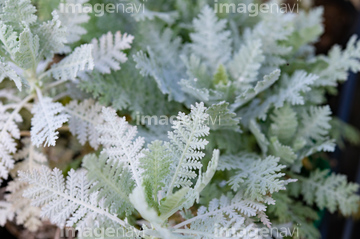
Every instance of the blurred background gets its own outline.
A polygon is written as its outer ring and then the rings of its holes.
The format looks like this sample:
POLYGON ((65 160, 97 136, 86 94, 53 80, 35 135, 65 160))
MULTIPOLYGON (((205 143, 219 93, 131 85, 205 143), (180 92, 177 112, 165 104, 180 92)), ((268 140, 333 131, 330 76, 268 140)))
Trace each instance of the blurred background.
MULTIPOLYGON (((349 39, 351 35, 356 34, 360 37, 360 0, 317 0, 313 2, 315 6, 323 5, 325 8, 324 21, 325 19, 325 33, 317 45, 316 45, 318 53, 326 53, 332 45, 337 44, 344 45, 349 39)), ((350 74, 348 81, 339 87, 339 94, 336 96, 329 96, 329 103, 335 115, 359 129, 360 129, 360 82, 359 75, 350 74)), ((323 239, 360 239, 360 215, 351 219, 346 219, 338 214, 331 214, 325 211, 321 224, 319 225, 323 239)), ((344 150, 337 149, 337 151, 330 156, 331 160, 330 165, 334 171, 347 175, 350 181, 356 181, 360 184, 360 147, 350 145, 346 145, 344 150)))
MULTIPOLYGON (((324 5, 325 11, 324 18, 325 22, 325 32, 318 44, 316 45, 318 53, 326 53, 332 45, 337 44, 344 46, 349 39, 354 34, 360 35, 360 0, 314 0, 314 6, 324 5)), ((332 109, 333 113, 343 120, 360 129, 360 83, 359 75, 350 74, 348 81, 339 87, 339 94, 336 96, 328 96, 329 102, 332 109)), ((324 212, 322 220, 319 226, 322 234, 322 239, 360 239, 360 214, 351 219, 346 219, 339 214, 332 214, 324 212)), ((343 150, 339 149, 334 153, 330 155, 331 159, 330 164, 333 171, 347 175, 349 180, 360 183, 360 147, 347 144, 343 150)))

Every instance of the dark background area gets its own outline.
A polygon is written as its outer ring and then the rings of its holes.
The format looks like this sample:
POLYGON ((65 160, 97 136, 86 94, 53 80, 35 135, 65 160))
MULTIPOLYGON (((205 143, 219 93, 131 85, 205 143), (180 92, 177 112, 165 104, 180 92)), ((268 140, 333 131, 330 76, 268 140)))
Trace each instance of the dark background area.
MULTIPOLYGON (((360 13, 351 2, 343 0, 316 0, 316 5, 323 5, 325 8, 324 16, 325 24, 325 32, 317 46, 318 53, 326 53, 332 45, 337 44, 345 46, 350 37, 354 34, 360 35, 360 13)), ((359 75, 350 74, 349 79, 339 87, 339 94, 336 96, 329 96, 328 100, 334 114, 343 120, 360 129, 360 83, 359 75)), ((320 228, 323 239, 360 239, 360 218, 346 219, 338 213, 332 214, 326 212, 323 218, 320 228)), ((331 155, 331 163, 333 171, 347 175, 349 181, 356 181, 360 184, 360 147, 358 147, 347 144, 345 149, 342 151, 339 149, 331 155)))

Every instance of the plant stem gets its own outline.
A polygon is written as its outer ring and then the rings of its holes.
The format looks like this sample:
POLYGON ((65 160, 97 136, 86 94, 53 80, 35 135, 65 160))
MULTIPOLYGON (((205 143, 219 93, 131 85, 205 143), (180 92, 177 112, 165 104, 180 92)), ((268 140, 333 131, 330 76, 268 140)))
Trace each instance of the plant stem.
POLYGON ((65 83, 69 81, 67 80, 58 80, 60 81, 56 81, 47 85, 44 87, 44 91, 48 90, 55 87, 65 83))
POLYGON ((195 235, 199 235, 204 236, 208 238, 227 239, 231 239, 240 238, 238 237, 223 237, 215 235, 211 233, 204 232, 188 229, 179 229, 172 232, 178 233, 187 234, 195 235))

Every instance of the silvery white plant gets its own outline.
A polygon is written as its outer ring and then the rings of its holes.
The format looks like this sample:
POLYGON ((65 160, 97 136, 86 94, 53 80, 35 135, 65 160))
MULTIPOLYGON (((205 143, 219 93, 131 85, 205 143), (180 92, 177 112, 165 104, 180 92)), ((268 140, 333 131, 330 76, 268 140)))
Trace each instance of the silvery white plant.
MULTIPOLYGON (((354 35, 344 49, 334 45, 328 56, 315 54, 313 45, 322 33, 322 7, 299 13, 264 13, 253 19, 245 14, 216 13, 208 1, 181 0, 172 2, 161 1, 149 3, 144 14, 114 16, 110 14, 98 19, 93 16, 92 24, 86 25, 91 15, 78 12, 68 15, 56 9, 52 20, 40 22, 35 14, 36 8, 27 0, 6 0, 1 2, 1 80, 10 79, 21 92, 14 94, 9 83, 0 95, 4 100, 1 106, 0 174, 5 180, 10 172, 14 179, 9 185, 6 201, 0 201, 0 224, 16 217, 17 222, 34 231, 41 225, 41 219, 47 219, 60 227, 74 227, 79 230, 109 228, 123 231, 122 238, 225 238, 217 232, 224 228, 228 238, 248 238, 243 229, 255 232, 265 228, 278 228, 284 225, 291 230, 301 223, 298 236, 302 238, 319 238, 319 233, 312 223, 317 217, 316 210, 327 208, 331 212, 338 210, 346 216, 358 210, 358 184, 348 182, 345 176, 331 173, 327 170, 309 170, 305 163, 308 158, 321 152, 332 152, 342 136, 356 143, 358 137, 351 127, 331 116, 331 108, 325 104, 325 93, 336 89, 337 83, 346 80, 348 70, 360 71, 360 43, 354 35), (96 152, 83 157, 81 169, 71 169, 65 178, 61 170, 47 166, 47 160, 40 147, 55 146, 60 133, 56 131, 67 122, 72 133, 83 146, 87 141, 96 152), (131 126, 116 110, 129 119, 138 112, 152 114, 180 112, 167 133, 157 127, 131 126), (32 112, 30 138, 23 137, 19 129, 23 108, 32 112), (132 35, 121 35, 117 28, 111 29, 114 34, 95 27, 116 20, 132 35), (70 88, 79 87, 89 94, 83 94, 65 89, 64 84, 70 84, 70 88), (74 99, 64 106, 59 100, 68 95, 74 99), (80 39, 86 42, 90 35, 93 40, 72 50, 80 39), (52 62, 53 55, 66 54, 58 63, 52 62), (17 139, 21 138, 23 147, 19 149, 17 139), (336 130, 341 125, 345 133, 336 130)), ((85 4, 87 0, 69 0, 64 2, 85 4)), ((99 238, 97 235, 80 235, 80 237, 99 238)), ((40 1, 36 4, 43 6, 52 4, 40 1)))
MULTIPOLYGON (((13 81, 20 92, 18 93, 7 88, 2 90, 1 98, 4 99, 0 105, 1 116, 0 125, 0 149, 0 180, 7 179, 10 172, 16 178, 18 169, 34 169, 48 163, 37 152, 37 148, 43 146, 55 146, 59 134, 57 129, 69 120, 71 130, 79 139, 83 145, 88 139, 92 146, 97 148, 98 143, 93 138, 90 125, 99 123, 93 118, 86 118, 90 115, 86 111, 96 112, 99 107, 90 100, 82 102, 79 106, 75 101, 65 107, 53 98, 60 97, 53 94, 59 92, 58 87, 67 82, 75 82, 81 79, 85 80, 87 74, 91 72, 98 72, 102 74, 108 74, 112 70, 120 70, 120 65, 128 59, 122 51, 130 47, 134 37, 118 32, 114 35, 110 33, 104 35, 88 44, 83 44, 72 51, 67 44, 75 41, 71 31, 81 26, 74 26, 74 21, 66 22, 71 25, 65 25, 59 20, 67 18, 55 9, 52 14, 52 20, 42 22, 37 19, 36 9, 29 0, 20 0, 2 1, 0 20, 1 60, 0 65, 1 75, 0 80, 7 78, 13 81), (23 108, 33 115, 31 120, 30 139, 25 139, 27 150, 18 151, 16 140, 22 138, 18 123, 23 122, 20 112, 23 108), (55 54, 68 52, 67 56, 59 62, 48 66, 55 54), (79 118, 88 120, 79 124, 79 118)), ((30 203, 18 195, 28 186, 16 179, 8 188, 11 193, 6 200, 13 204, 5 203, 1 210, 6 210, 10 213, 1 213, 2 225, 7 217, 12 219, 14 211, 17 215, 17 221, 35 231, 40 224, 38 218, 41 212, 36 208, 31 207, 26 208, 30 203)), ((79 16, 80 20, 76 23, 80 24, 89 20, 87 15, 79 16)), ((77 32, 84 34, 86 30, 77 32)))

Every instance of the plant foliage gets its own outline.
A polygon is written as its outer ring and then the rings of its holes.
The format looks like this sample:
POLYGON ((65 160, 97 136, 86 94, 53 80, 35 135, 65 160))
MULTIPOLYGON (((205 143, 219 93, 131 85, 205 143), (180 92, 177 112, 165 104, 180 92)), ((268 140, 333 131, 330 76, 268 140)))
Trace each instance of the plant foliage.
MULTIPOLYGON (((3 0, 0 6, 0 181, 9 181, 4 200, 0 202, 0 225, 11 219, 35 232, 46 219, 61 228, 73 227, 79 231, 79 238, 102 238, 97 234, 84 235, 85 229, 115 229, 123 234, 105 238, 207 238, 249 238, 250 232, 262 233, 266 229, 287 229, 281 236, 297 238, 290 232, 299 228, 298 238, 320 238, 319 233, 313 222, 317 219, 317 211, 325 208, 333 213, 338 209, 345 217, 357 212, 359 204, 358 185, 347 180, 346 176, 317 168, 311 158, 328 159, 324 152, 333 152, 337 143, 343 144, 343 138, 355 143, 360 141, 356 130, 332 116, 332 111, 326 103, 325 94, 335 92, 338 83, 346 80, 349 71, 360 71, 360 41, 353 35, 345 48, 334 46, 327 55, 316 55, 314 45, 323 32, 321 7, 295 13, 261 12, 256 16, 220 12, 217 5, 208 0, 150 1, 145 3, 135 0, 128 3, 141 8, 142 12, 98 16, 93 12, 82 12, 82 8, 99 2, 91 0, 68 0, 60 2, 53 0, 3 0), (66 4, 78 4, 73 13, 63 11, 66 4)), ((100 2, 108 4, 117 1, 105 0, 100 2)), ((247 5, 258 1, 243 0, 247 5)), ((272 236, 261 234, 261 239, 272 236)))

